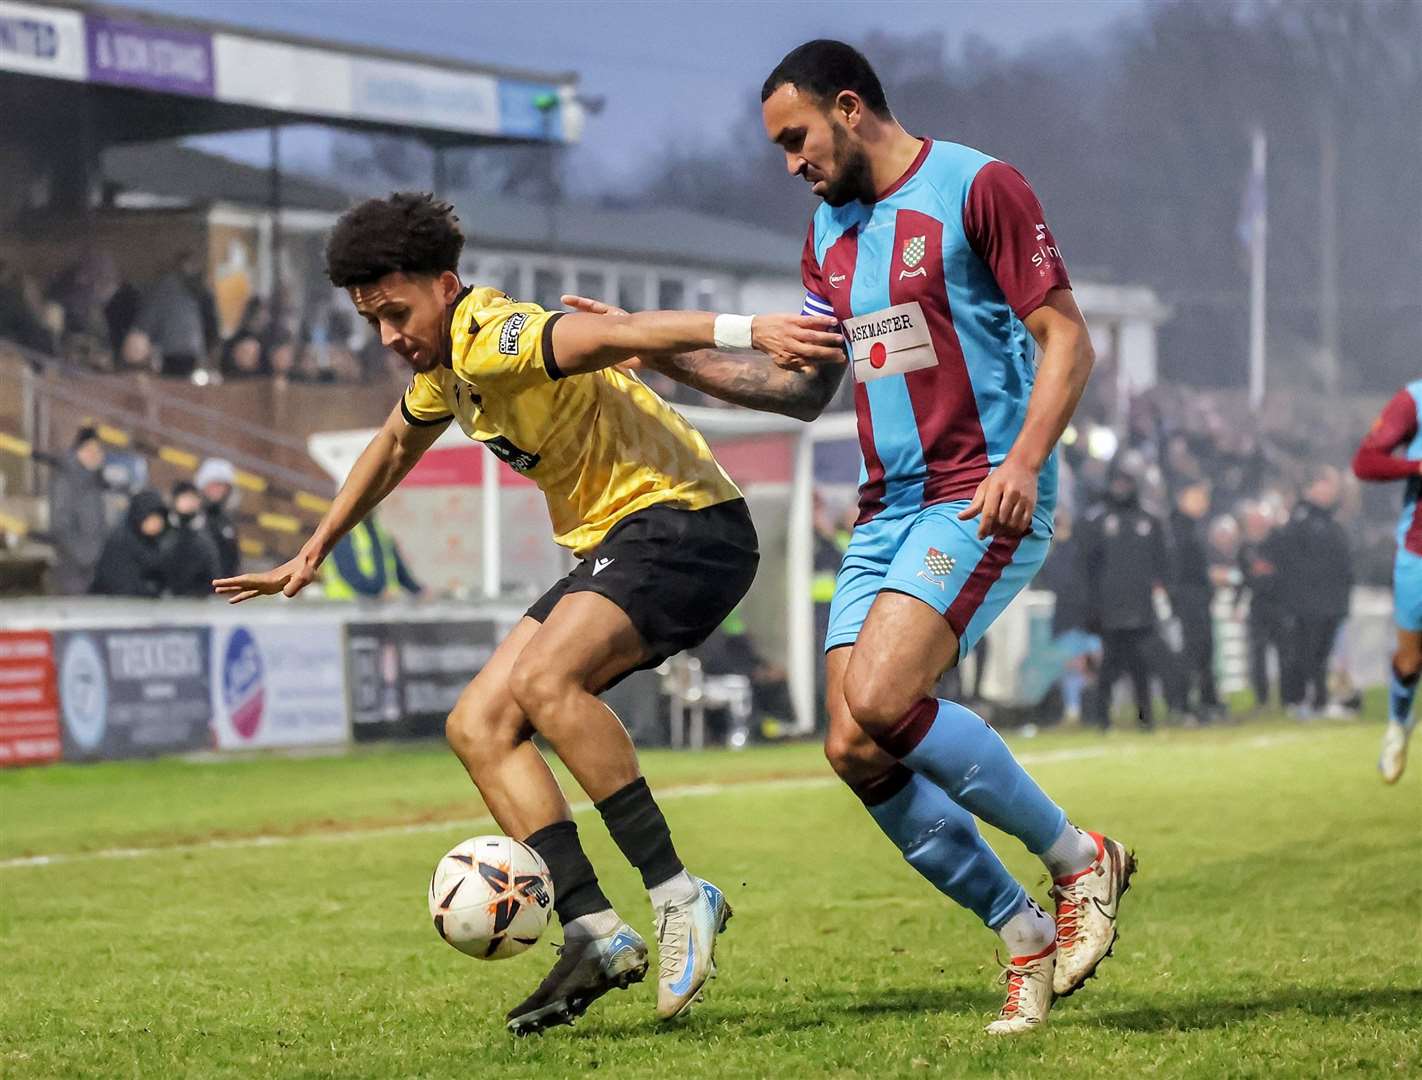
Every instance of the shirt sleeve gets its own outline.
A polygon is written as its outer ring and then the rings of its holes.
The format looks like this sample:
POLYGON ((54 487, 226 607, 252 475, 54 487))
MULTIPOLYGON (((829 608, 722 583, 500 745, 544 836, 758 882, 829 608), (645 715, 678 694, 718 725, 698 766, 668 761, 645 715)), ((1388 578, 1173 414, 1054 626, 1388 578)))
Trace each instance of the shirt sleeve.
POLYGON ((452 414, 444 400, 443 393, 438 383, 423 371, 416 374, 401 400, 401 412, 407 424, 417 427, 433 426, 445 423, 452 419, 452 414))
POLYGON ((834 315, 833 306, 828 300, 822 272, 816 254, 814 221, 812 217, 803 251, 801 263, 802 281, 807 294, 802 305, 801 314, 834 315))
POLYGON ((1059 247, 1046 223, 1042 207, 1026 179, 1015 168, 1000 161, 992 161, 983 166, 973 179, 963 210, 964 229, 971 246, 988 267, 1013 311, 1022 320, 1038 308, 1052 289, 1071 287, 1059 247))
POLYGON ((526 386, 562 378, 552 342, 552 328, 564 313, 546 311, 537 305, 504 300, 478 311, 475 317, 480 321, 466 333, 460 333, 454 338, 452 362, 456 374, 469 381, 489 383, 497 382, 507 386, 526 386))
POLYGON ((1353 471, 1359 479, 1381 481, 1403 479, 1419 475, 1419 462, 1407 458, 1393 456, 1395 450, 1409 442, 1417 435, 1418 421, 1416 402, 1409 390, 1403 388, 1388 402, 1362 441, 1353 461, 1353 471))

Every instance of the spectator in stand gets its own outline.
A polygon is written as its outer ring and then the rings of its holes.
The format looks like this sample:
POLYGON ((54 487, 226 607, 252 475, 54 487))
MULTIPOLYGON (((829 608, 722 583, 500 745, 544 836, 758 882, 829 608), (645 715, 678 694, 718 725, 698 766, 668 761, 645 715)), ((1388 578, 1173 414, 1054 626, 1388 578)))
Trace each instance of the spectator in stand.
POLYGON ((1296 719, 1308 719, 1325 709, 1328 703, 1327 667, 1338 629, 1348 614, 1353 580, 1352 559, 1347 533, 1334 517, 1341 491, 1341 475, 1333 466, 1316 466, 1287 525, 1282 529, 1278 542, 1278 570, 1288 643, 1283 690, 1284 701, 1296 719))
POLYGON ((114 345, 111 339, 107 308, 119 288, 119 276, 114 260, 106 251, 90 250, 70 264, 56 277, 49 290, 49 298, 59 304, 64 312, 64 329, 63 352, 67 358, 104 371, 112 367, 114 345))
POLYGON ((235 331, 221 346, 220 369, 225 380, 259 377, 270 374, 267 339, 271 332, 271 321, 268 306, 260 297, 252 297, 247 300, 235 331))
POLYGON ((270 370, 278 385, 285 385, 293 381, 299 381, 300 375, 296 372, 297 358, 297 350, 293 341, 284 337, 273 339, 269 345, 267 354, 270 370))
POLYGON ((97 431, 86 425, 77 431, 71 450, 51 475, 49 495, 49 533, 55 553, 53 580, 54 591, 62 595, 81 595, 87 592, 94 576, 106 532, 104 464, 106 455, 97 431))
MULTIPOLYGON (((188 377, 203 363, 216 336, 217 321, 215 303, 203 280, 201 263, 195 252, 185 252, 178 260, 174 267, 155 282, 146 295, 135 322, 134 331, 141 332, 150 344, 149 359, 157 371, 165 376, 188 377)), ((125 345, 125 352, 131 356, 139 352, 125 345)))
POLYGON ((166 576, 166 593, 180 597, 206 597, 212 595, 212 581, 223 575, 217 547, 206 528, 203 512, 203 497, 193 482, 181 481, 173 486, 168 521, 170 526, 162 538, 161 554, 166 576))
POLYGON ((52 354, 57 350, 58 340, 48 314, 42 291, 32 275, 14 270, 0 262, 0 338, 8 338, 29 349, 52 354))
POLYGON ((235 468, 226 459, 210 458, 203 462, 197 472, 195 482, 203 498, 203 524, 215 547, 218 558, 218 577, 229 577, 240 573, 240 544, 232 513, 237 500, 235 468))
POLYGON ((1250 679, 1256 711, 1269 708, 1273 699, 1269 652, 1273 650, 1276 662, 1282 669, 1284 652, 1283 627, 1283 607, 1278 570, 1278 543, 1274 519, 1265 503, 1255 503, 1245 508, 1243 534, 1238 556, 1241 579, 1236 604, 1247 594, 1249 599, 1247 622, 1250 679))
POLYGON ((163 557, 162 538, 167 526, 167 511, 160 494, 151 490, 143 490, 134 495, 129 505, 125 520, 111 531, 104 543, 89 592, 95 595, 153 598, 161 596, 167 585, 168 576, 163 557))
MULTIPOLYGON (((762 734, 770 734, 779 730, 793 718, 785 669, 762 656, 751 636, 743 615, 736 608, 703 644, 692 651, 702 663, 702 670, 706 676, 743 675, 750 681, 753 715, 762 734)), ((727 741, 735 733, 727 731, 727 741)))
POLYGON ((372 513, 342 538, 333 550, 330 560, 322 567, 321 575, 327 599, 375 599, 399 596, 401 590, 413 596, 421 595, 424 589, 413 577, 402 558, 395 540, 377 521, 372 513))
POLYGON ((1153 592, 1170 578, 1164 525, 1141 507, 1139 494, 1140 476, 1146 465, 1137 452, 1125 451, 1113 461, 1105 499, 1090 511, 1080 533, 1080 572, 1085 580, 1087 603, 1087 629, 1102 638, 1102 667, 1091 721, 1104 730, 1109 726, 1110 703, 1115 684, 1124 675, 1129 675, 1135 696, 1139 726, 1146 731, 1154 728, 1151 678, 1159 642, 1153 592))
POLYGON ((1218 718, 1222 712, 1216 689, 1214 673, 1214 634, 1211 604, 1213 593, 1210 570, 1210 559, 1201 529, 1210 509, 1210 486, 1201 478, 1194 478, 1178 489, 1169 518, 1172 575, 1168 591, 1173 613, 1180 621, 1182 643, 1173 708, 1189 723, 1193 720, 1208 722, 1218 718))
POLYGON ((220 357, 220 369, 224 382, 269 375, 261 339, 253 333, 240 331, 223 344, 220 357))
POLYGON ((1054 595, 1052 619, 1052 653, 1061 660, 1061 673, 1059 683, 1063 710, 1062 721, 1065 726, 1078 726, 1082 722, 1084 693, 1093 661, 1100 658, 1101 640, 1086 629, 1090 617, 1085 577, 1081 574, 1080 539, 1076 536, 1072 516, 1059 501, 1055 515, 1053 543, 1037 580, 1038 587, 1054 595))

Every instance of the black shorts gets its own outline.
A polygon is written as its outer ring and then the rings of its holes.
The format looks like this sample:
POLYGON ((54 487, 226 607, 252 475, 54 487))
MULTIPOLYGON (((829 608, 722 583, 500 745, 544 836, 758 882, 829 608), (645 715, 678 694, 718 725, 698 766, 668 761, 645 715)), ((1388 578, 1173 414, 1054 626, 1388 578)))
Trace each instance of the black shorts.
POLYGON ((745 500, 736 499, 699 510, 655 506, 633 513, 616 524, 597 547, 528 609, 527 616, 542 623, 564 595, 582 591, 596 592, 615 603, 629 618, 649 648, 652 656, 634 670, 656 667, 667 658, 704 642, 742 600, 754 579, 759 559, 757 535, 745 500))

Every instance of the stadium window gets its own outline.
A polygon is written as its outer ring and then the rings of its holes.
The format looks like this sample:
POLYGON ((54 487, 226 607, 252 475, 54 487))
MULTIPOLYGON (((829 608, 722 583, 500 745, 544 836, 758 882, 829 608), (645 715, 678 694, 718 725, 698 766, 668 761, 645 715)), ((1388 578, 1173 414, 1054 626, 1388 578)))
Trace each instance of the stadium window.
POLYGON ((682 278, 662 277, 658 279, 657 292, 657 309, 662 310, 679 310, 685 307, 686 286, 682 278))
POLYGON ((578 270, 575 275, 574 293, 594 299, 607 299, 605 276, 602 272, 589 270, 578 270))
POLYGON ((647 278, 641 273, 621 273, 619 277, 617 302, 620 307, 628 311, 635 311, 644 310, 647 306, 647 278))
POLYGON ((698 279, 695 297, 694 309, 701 311, 717 311, 734 308, 735 304, 721 304, 720 299, 722 293, 717 280, 708 278, 698 279))
POLYGON ((560 305, 560 298, 563 292, 563 273, 558 269, 545 266, 535 267, 533 276, 534 302, 547 309, 557 309, 560 305))
POLYGON ((518 263, 511 260, 501 260, 498 264, 495 274, 488 279, 489 284, 515 299, 519 299, 523 292, 521 278, 521 268, 518 263))

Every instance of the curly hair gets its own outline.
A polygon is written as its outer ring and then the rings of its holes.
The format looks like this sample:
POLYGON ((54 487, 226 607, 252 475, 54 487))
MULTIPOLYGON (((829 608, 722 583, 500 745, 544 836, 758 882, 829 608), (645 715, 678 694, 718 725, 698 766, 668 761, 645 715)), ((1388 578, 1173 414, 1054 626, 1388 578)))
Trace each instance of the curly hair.
POLYGON ((419 192, 397 192, 384 199, 374 198, 358 204, 339 217, 326 246, 326 274, 333 285, 340 288, 372 284, 390 273, 437 275, 445 271, 456 271, 464 240, 451 204, 437 200, 432 194, 419 192))

